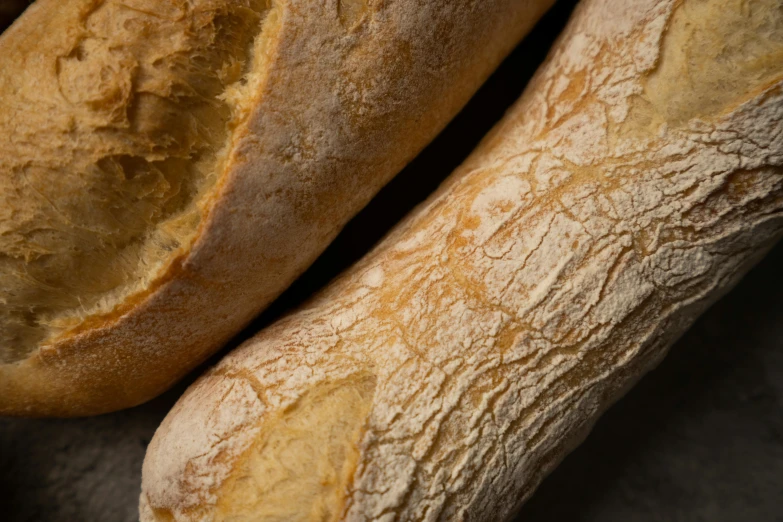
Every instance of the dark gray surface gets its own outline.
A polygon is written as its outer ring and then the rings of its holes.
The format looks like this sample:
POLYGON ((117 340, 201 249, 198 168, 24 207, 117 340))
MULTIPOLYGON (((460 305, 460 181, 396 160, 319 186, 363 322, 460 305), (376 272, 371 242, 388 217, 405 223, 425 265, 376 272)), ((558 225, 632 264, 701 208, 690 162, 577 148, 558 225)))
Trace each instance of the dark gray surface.
MULTIPOLYGON (((520 513, 519 522, 667 521, 754 522, 783 521, 783 279, 783 248, 781 244, 733 292, 708 312, 677 345, 665 362, 604 416, 586 442, 553 473, 520 513)), ((187 381, 160 398, 138 408, 94 418, 66 420, 0 419, 0 522, 117 522, 135 521, 142 457, 154 430, 187 385, 187 381)), ((451 171, 519 95, 576 2, 562 0, 448 129, 362 212, 309 271, 276 304, 233 342, 232 346, 300 301, 361 255, 451 171)))

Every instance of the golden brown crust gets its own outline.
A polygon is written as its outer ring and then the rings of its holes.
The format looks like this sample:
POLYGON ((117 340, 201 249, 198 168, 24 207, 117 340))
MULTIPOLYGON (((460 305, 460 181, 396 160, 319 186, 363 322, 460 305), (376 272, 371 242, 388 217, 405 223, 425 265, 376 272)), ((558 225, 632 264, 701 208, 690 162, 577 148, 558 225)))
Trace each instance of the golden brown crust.
POLYGON ((4 39, 0 79, 0 129, 7 138, 0 146, 0 223, 0 285, 3 305, 0 309, 0 363, 22 360, 39 346, 71 334, 92 318, 133 308, 129 301, 151 291, 160 272, 189 250, 204 212, 203 205, 213 190, 225 160, 225 147, 232 130, 243 123, 237 105, 229 100, 238 93, 247 98, 248 83, 258 72, 251 52, 268 10, 264 0, 157 2, 148 0, 118 1, 72 0, 54 7, 45 1, 36 5, 4 39))
POLYGON ((578 8, 563 36, 519 103, 437 193, 405 220, 371 253, 297 312, 274 324, 228 356, 187 391, 158 429, 145 458, 141 499, 142 521, 280 520, 272 506, 297 506, 285 520, 316 521, 311 502, 300 502, 294 490, 310 481, 309 469, 340 468, 319 453, 284 451, 288 447, 343 447, 354 439, 351 430, 330 430, 341 418, 353 427, 357 411, 365 412, 360 441, 345 459, 357 458, 356 472, 342 484, 343 497, 326 519, 356 522, 462 520, 504 520, 591 427, 603 410, 664 356, 669 346, 709 304, 731 288, 783 233, 783 12, 779 0, 587 0, 578 8), (371 378, 374 386, 359 406, 327 404, 314 414, 307 402, 337 382, 356 387, 371 378), (282 419, 310 419, 306 427, 291 431, 285 445, 269 444, 282 419), (282 478, 265 474, 271 462, 290 471, 282 478), (714 42, 726 42, 715 59, 714 42))
MULTIPOLYGON (((242 88, 229 86, 221 96, 232 108, 232 118, 241 122, 228 137, 222 174, 195 204, 201 216, 191 237, 144 274, 144 285, 73 320, 25 358, 0 365, 0 414, 77 415, 97 413, 137 404, 164 390, 234 334, 296 278, 315 258, 353 214, 433 137, 462 105, 549 4, 550 0, 437 1, 421 5, 413 0, 381 1, 328 1, 282 0, 269 4, 264 16, 264 33, 254 46, 254 77, 242 88)), ((53 8, 53 0, 43 0, 30 10, 0 39, 0 46, 8 47, 35 31, 35 22, 53 8)), ((72 0, 56 7, 58 12, 102 1, 72 0)), ((71 30, 67 25, 52 31, 52 39, 71 30)), ((232 3, 200 0, 206 7, 232 3)), ((41 60, 55 59, 43 52, 41 60)))

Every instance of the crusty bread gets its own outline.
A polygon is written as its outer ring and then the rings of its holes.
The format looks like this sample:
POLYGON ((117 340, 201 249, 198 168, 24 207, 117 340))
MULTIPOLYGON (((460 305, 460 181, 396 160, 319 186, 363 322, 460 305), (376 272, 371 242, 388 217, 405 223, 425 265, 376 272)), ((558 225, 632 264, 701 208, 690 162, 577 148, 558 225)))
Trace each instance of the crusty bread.
POLYGON ((497 521, 509 516, 556 463, 586 434, 601 412, 656 363, 699 313, 734 284, 783 232, 783 11, 779 0, 587 0, 578 8, 561 39, 519 103, 443 187, 358 264, 303 307, 238 348, 190 388, 161 425, 149 447, 143 470, 141 521, 497 521))
POLYGON ((137 404, 163 391, 232 336, 294 280, 312 262, 351 217, 445 125, 553 0, 169 0, 38 0, 0 39, 0 293, 0 414, 55 415, 94 414, 137 404))

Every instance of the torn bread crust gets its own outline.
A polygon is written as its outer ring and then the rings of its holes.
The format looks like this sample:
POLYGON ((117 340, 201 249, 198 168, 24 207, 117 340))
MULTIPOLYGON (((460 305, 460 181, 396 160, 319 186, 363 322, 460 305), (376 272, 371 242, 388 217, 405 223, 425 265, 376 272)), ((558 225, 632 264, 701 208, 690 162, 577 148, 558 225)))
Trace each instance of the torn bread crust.
POLYGON ((38 21, 46 33, 64 26, 71 29, 63 38, 52 37, 43 51, 54 59, 40 60, 21 74, 16 70, 42 49, 30 45, 29 36, 9 40, 14 54, 0 79, 3 92, 14 91, 0 99, 5 108, 0 122, 10 138, 4 147, 0 196, 4 227, 0 242, 0 278, 3 290, 3 305, 0 309, 0 363, 21 361, 39 346, 89 328, 109 314, 116 315, 132 308, 191 247, 209 198, 225 165, 232 130, 243 125, 263 75, 267 35, 261 30, 269 8, 264 0, 225 2, 202 0, 190 3, 168 3, 97 1, 70 2, 53 18, 38 21), (34 89, 44 79, 51 82, 34 89))
POLYGON ((143 470, 142 520, 280 520, 276 505, 295 506, 285 520, 383 521, 388 520, 504 520, 531 494, 540 481, 587 432, 603 410, 663 357, 673 342, 709 304, 728 291, 783 233, 783 13, 777 0, 748 3, 737 0, 588 0, 579 7, 561 39, 523 97, 465 164, 427 201, 365 258, 296 313, 281 320, 229 355, 186 393, 162 424, 149 447, 143 470), (303 501, 293 492, 311 489, 312 469, 342 469, 313 448, 351 446, 356 469, 334 498, 332 484, 303 501), (374 383, 359 403, 313 413, 306 404, 337 382, 358 387, 369 378, 374 383), (271 443, 282 419, 308 419, 283 445, 271 443), (331 429, 341 419, 355 426, 355 411, 366 411, 358 444, 351 444, 354 431, 331 429), (265 473, 272 463, 288 470, 284 476, 265 473), (712 42, 726 42, 716 52, 712 42), (285 451, 295 445, 308 451, 285 451))
POLYGON ((8 294, 0 297, 0 414, 90 415, 133 405, 160 393, 224 343, 293 281, 312 262, 351 217, 444 126, 553 0, 504 0, 447 2, 337 0, 179 0, 163 3, 146 0, 38 0, 0 39, 4 62, 0 103, 10 108, 0 120, 12 137, 2 164, 3 232, 0 242, 0 275, 8 294))

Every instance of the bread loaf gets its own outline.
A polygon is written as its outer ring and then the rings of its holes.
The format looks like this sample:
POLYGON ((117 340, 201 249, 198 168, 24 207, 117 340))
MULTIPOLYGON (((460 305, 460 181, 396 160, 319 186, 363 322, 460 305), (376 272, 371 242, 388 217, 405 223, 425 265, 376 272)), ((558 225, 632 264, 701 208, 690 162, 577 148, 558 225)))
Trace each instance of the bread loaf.
POLYGON ((553 0, 167 0, 38 0, 0 39, 0 261, 0 414, 85 415, 136 405, 164 390, 229 339, 295 279, 313 261, 352 216, 446 124, 553 0))
POLYGON ((729 289, 783 232, 783 11, 779 0, 586 0, 576 11, 565 32, 521 100, 449 180, 363 260, 305 305, 234 351, 190 388, 166 418, 150 444, 143 469, 141 517, 142 521, 499 521, 511 515, 566 453, 584 437, 603 410, 664 356, 668 347, 708 305, 729 289))

